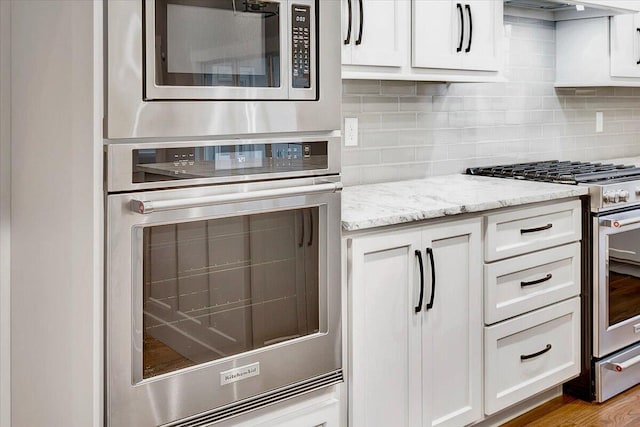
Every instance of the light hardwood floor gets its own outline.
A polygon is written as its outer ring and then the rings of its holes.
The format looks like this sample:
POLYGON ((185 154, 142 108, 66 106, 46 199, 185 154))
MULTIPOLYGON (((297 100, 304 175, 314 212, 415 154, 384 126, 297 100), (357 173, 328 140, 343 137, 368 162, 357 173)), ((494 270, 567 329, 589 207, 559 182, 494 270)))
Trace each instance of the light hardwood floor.
POLYGON ((519 427, 523 426, 540 427, 588 427, 592 426, 597 427, 603 426, 612 427, 640 427, 640 385, 639 385, 601 404, 586 402, 566 395, 557 398, 503 425, 503 427, 519 427))

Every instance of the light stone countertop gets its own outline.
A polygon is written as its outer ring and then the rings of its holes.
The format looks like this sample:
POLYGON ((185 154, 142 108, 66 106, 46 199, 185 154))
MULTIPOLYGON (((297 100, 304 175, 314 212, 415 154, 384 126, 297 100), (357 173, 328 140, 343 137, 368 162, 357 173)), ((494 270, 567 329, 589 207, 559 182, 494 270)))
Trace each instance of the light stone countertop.
POLYGON ((456 174, 452 175, 436 176, 423 179, 345 187, 342 192, 342 225, 344 231, 353 231, 454 215, 470 212, 477 212, 504 207, 579 196, 587 194, 587 188, 579 186, 547 183, 456 174))

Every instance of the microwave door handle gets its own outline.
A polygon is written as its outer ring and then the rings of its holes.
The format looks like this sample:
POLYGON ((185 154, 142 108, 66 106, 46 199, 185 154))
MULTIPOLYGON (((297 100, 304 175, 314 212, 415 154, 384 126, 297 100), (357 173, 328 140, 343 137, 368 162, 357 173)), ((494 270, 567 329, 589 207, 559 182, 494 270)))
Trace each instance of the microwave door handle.
POLYGON ((149 214, 154 212, 174 210, 225 204, 283 197, 315 194, 340 191, 342 187, 342 183, 324 183, 321 184, 256 191, 251 192, 226 194, 203 197, 150 201, 139 200, 135 199, 130 201, 130 209, 134 212, 141 214, 149 214))
POLYGON ((640 217, 635 217, 631 218, 622 220, 610 219, 603 219, 600 224, 607 227, 614 228, 622 228, 628 225, 632 225, 635 224, 640 223, 640 217))

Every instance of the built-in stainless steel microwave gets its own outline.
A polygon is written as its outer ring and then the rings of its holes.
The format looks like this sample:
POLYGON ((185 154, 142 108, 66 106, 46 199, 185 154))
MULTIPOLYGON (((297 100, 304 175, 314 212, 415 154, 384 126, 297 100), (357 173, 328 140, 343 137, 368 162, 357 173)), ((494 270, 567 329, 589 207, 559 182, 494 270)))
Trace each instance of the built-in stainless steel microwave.
POLYGON ((109 139, 148 137, 182 137, 328 131, 340 128, 340 1, 312 0, 107 0, 106 134, 109 139))

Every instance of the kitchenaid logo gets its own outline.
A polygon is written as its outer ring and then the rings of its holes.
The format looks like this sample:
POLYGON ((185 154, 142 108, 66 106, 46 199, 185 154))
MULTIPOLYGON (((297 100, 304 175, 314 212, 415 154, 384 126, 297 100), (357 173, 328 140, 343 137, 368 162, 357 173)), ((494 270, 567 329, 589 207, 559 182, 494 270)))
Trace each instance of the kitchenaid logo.
POLYGON ((260 373, 260 369, 259 362, 251 364, 225 371, 220 373, 221 385, 224 385, 242 380, 248 378, 259 375, 260 373))

